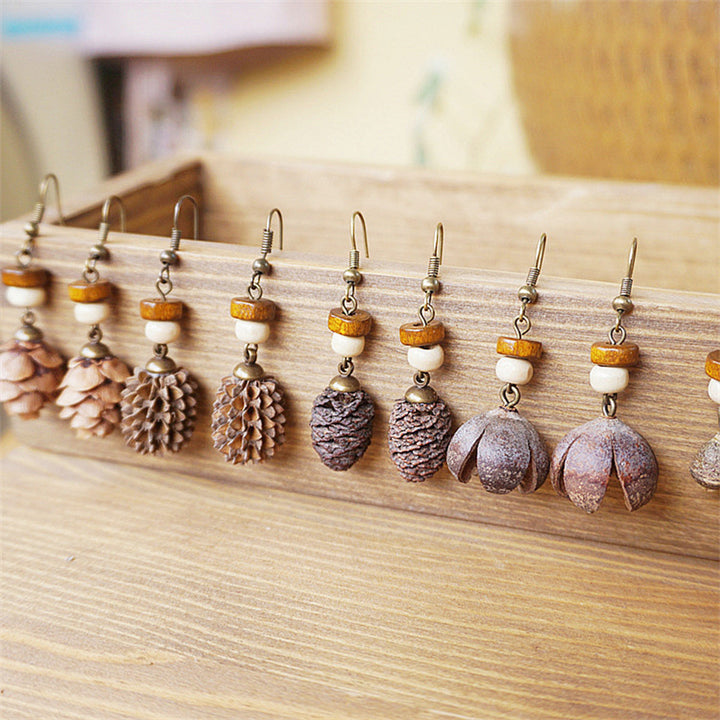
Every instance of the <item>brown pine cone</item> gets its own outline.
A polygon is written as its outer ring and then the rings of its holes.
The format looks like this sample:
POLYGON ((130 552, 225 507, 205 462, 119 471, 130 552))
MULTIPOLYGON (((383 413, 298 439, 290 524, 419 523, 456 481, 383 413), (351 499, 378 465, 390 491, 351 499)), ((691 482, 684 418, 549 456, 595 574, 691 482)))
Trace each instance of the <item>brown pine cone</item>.
POLYGON ((24 419, 30 419, 38 417, 41 408, 56 397, 64 371, 64 361, 61 355, 41 340, 33 341, 22 341, 14 339, 0 346, 0 401, 8 414, 18 416, 24 419))
POLYGON ((104 437, 111 433, 120 422, 120 413, 119 404, 124 382, 131 373, 125 363, 113 356, 102 358, 89 358, 78 356, 69 361, 67 371, 60 385, 62 391, 56 401, 57 405, 61 407, 60 418, 70 419, 70 424, 79 438, 104 437))
POLYGON ((395 402, 390 416, 388 438, 391 457, 403 478, 408 481, 421 482, 433 476, 444 464, 446 451, 451 435, 452 417, 446 404, 440 399, 430 403, 412 403, 402 399, 395 402))
POLYGON ((335 391, 328 387, 314 400, 310 423, 313 447, 325 465, 335 471, 345 471, 360 459, 370 444, 374 414, 374 404, 369 395, 362 389, 349 392, 335 391))
POLYGON ((272 376, 259 379, 241 379, 231 375, 222 379, 213 405, 212 424, 212 437, 215 448, 225 455, 226 462, 234 463, 262 462, 273 456, 277 447, 285 441, 284 390, 272 376))
POLYGON ((179 451, 184 443, 191 437, 195 425, 197 383, 183 367, 162 374, 152 374, 140 367, 136 367, 132 376, 127 379, 125 388, 121 394, 121 428, 127 445, 142 454, 153 454, 179 451))

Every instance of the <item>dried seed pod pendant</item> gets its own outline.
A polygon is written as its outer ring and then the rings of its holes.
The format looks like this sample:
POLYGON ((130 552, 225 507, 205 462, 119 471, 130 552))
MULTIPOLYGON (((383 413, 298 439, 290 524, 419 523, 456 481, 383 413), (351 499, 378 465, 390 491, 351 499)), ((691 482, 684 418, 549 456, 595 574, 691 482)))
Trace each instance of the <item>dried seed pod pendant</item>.
POLYGON ((355 290, 363 278, 359 268, 360 255, 355 238, 356 219, 360 221, 363 231, 366 256, 369 257, 366 224, 361 213, 356 211, 351 218, 351 248, 349 256, 349 266, 342 274, 347 287, 340 306, 329 311, 328 326, 332 334, 331 343, 332 350, 342 358, 338 366, 338 375, 333 378, 326 389, 314 399, 310 422, 312 445, 325 465, 335 471, 346 471, 363 455, 370 443, 374 413, 373 401, 353 375, 354 367, 353 359, 364 351, 365 337, 372 327, 372 316, 367 312, 358 308, 355 290))
POLYGON ((407 481, 420 482, 432 477, 443 465, 451 433, 452 417, 447 406, 430 385, 430 372, 439 369, 445 360, 441 343, 445 335, 445 329, 443 323, 435 319, 435 312, 432 302, 433 296, 439 292, 441 287, 438 277, 443 248, 443 225, 439 222, 436 227, 434 246, 429 262, 427 275, 420 284, 425 296, 425 300, 418 313, 420 321, 400 326, 400 342, 408 348, 408 362, 415 371, 413 379, 414 383, 406 392, 404 398, 396 401, 391 412, 389 423, 388 440, 391 457, 402 477, 407 481))
MULTIPOLYGON (((715 490, 720 489, 720 431, 714 437, 704 444, 697 454, 690 468, 691 475, 700 485, 708 489, 715 490)), ((720 350, 714 350, 708 354, 705 364, 705 371, 709 378, 708 394, 711 399, 720 406, 720 350)), ((718 410, 720 420, 720 407, 718 410)))
POLYGON ((263 298, 262 276, 271 272, 271 266, 266 256, 272 252, 273 233, 271 226, 273 215, 277 215, 280 228, 280 250, 283 246, 283 224, 281 212, 275 207, 268 216, 261 247, 261 255, 252 264, 253 275, 245 297, 233 298, 229 314, 235 319, 235 334, 244 344, 244 361, 237 364, 232 374, 223 378, 216 393, 212 416, 212 437, 215 448, 225 455, 226 462, 234 463, 262 462, 272 457, 285 438, 284 391, 275 378, 268 376, 257 362, 258 346, 268 340, 276 311, 276 303, 263 298))
POLYGON ((26 239, 16 254, 17 265, 2 269, 2 281, 6 288, 5 293, 7 302, 14 307, 24 308, 20 327, 15 333, 13 338, 0 346, 0 399, 7 413, 25 419, 37 418, 42 407, 56 397, 64 370, 64 361, 60 354, 43 340, 43 332, 35 325, 36 317, 33 309, 45 304, 47 297, 46 288, 49 283, 49 271, 34 264, 35 240, 39 233, 39 226, 44 214, 47 191, 50 182, 55 182, 59 219, 63 224, 58 181, 55 175, 49 173, 40 184, 40 198, 36 204, 32 218, 25 227, 26 239))
POLYGON ((110 229, 108 218, 111 205, 115 201, 120 209, 121 231, 125 230, 125 212, 121 200, 116 196, 110 196, 103 206, 99 240, 90 250, 80 279, 69 285, 69 295, 74 307, 74 314, 77 321, 90 324, 88 342, 82 346, 79 355, 69 361, 67 371, 60 385, 62 390, 56 402, 61 408, 60 417, 68 420, 79 438, 104 437, 112 432, 120 422, 120 402, 123 386, 130 373, 126 364, 113 355, 107 345, 102 342, 103 334, 99 324, 110 316, 111 310, 109 302, 112 291, 111 283, 100 278, 96 265, 98 260, 106 260, 109 256, 105 243, 110 229))
POLYGON ((614 298, 612 305, 617 314, 616 321, 609 334, 607 343, 596 342, 591 349, 591 360, 594 364, 590 374, 590 383, 593 389, 602 394, 602 417, 571 430, 556 447, 551 460, 550 476, 553 485, 558 493, 569 498, 573 504, 589 513, 597 511, 605 494, 610 477, 614 474, 620 482, 627 510, 636 510, 650 500, 656 488, 658 476, 658 465, 651 447, 642 436, 617 418, 617 394, 627 387, 629 380, 629 369, 639 361, 639 349, 636 344, 626 342, 626 330, 622 323, 624 316, 632 311, 631 289, 637 242, 634 238, 631 247, 626 275, 622 281, 619 295, 614 298))
POLYGON ((191 202, 194 213, 194 238, 198 233, 198 204, 192 196, 184 195, 176 202, 170 249, 160 252, 161 269, 155 286, 160 297, 141 300, 140 315, 146 321, 145 336, 154 343, 154 355, 144 367, 136 367, 121 395, 121 428, 127 445, 142 454, 159 454, 179 451, 192 434, 195 422, 197 384, 186 369, 179 367, 168 355, 168 344, 179 339, 181 333, 180 320, 184 311, 182 301, 167 299, 173 287, 169 269, 179 263, 178 252, 181 236, 178 226, 178 216, 184 200, 191 202))
POLYGON ((497 353, 501 355, 496 365, 496 375, 504 384, 499 392, 502 404, 499 408, 470 419, 457 430, 449 444, 447 455, 448 468, 460 482, 468 482, 476 470, 484 490, 498 494, 508 493, 517 488, 522 493, 535 492, 544 482, 548 473, 549 456, 544 443, 532 423, 520 415, 516 408, 521 398, 518 386, 529 383, 533 375, 532 361, 541 358, 542 343, 524 338, 532 326, 526 308, 537 301, 538 295, 536 284, 541 270, 547 236, 543 234, 538 242, 534 267, 530 267, 525 284, 517 291, 522 307, 513 322, 515 336, 500 336, 497 341, 497 353))

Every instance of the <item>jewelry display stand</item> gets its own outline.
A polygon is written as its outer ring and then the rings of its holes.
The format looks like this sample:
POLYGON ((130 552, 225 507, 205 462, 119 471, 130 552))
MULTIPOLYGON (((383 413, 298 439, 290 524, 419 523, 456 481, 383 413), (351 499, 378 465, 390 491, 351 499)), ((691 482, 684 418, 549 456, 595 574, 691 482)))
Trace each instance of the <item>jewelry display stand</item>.
MULTIPOLYGON (((151 502, 161 518, 163 487, 172 505, 179 490, 192 492, 200 506, 211 497, 208 537, 223 542, 217 530, 228 525, 221 506, 252 526, 246 507, 270 514, 257 488, 291 491, 316 498, 282 494, 290 523, 325 522, 327 534, 307 543, 310 556, 329 538, 355 532, 372 543, 358 528, 374 518, 375 550, 394 563, 433 567, 436 562, 417 555, 446 542, 458 549, 457 525, 433 516, 465 520, 468 542, 484 544, 504 564, 502 547, 527 545, 527 556, 516 567, 545 576, 537 582, 551 594, 555 574, 570 617, 582 603, 598 551, 619 595, 642 578, 644 557, 658 574, 658 593, 666 570, 676 579, 664 598, 623 597, 622 602, 652 605, 678 633, 699 690, 687 703, 694 717, 711 717, 717 685, 710 658, 717 631, 717 594, 713 579, 718 557, 718 495, 697 486, 687 470, 696 452, 717 430, 717 407, 707 398, 704 356, 720 342, 720 223, 716 189, 553 178, 484 178, 471 175, 203 156, 168 161, 112 179, 65 208, 66 227, 54 224, 50 203, 36 243, 36 262, 52 272, 49 304, 38 310, 38 323, 50 343, 70 358, 85 339, 86 327, 75 322, 65 286, 79 276, 89 247, 96 241, 102 203, 109 194, 121 196, 127 211, 127 233, 113 223, 107 244, 111 258, 97 267, 115 286, 112 317, 102 325, 107 343, 130 366, 143 364, 153 355, 138 312, 138 301, 153 294, 160 250, 168 248, 174 203, 187 192, 201 205, 200 239, 193 241, 190 213, 181 217, 180 265, 174 272, 174 298, 185 301, 182 338, 172 349, 173 358, 192 373, 201 387, 196 431, 180 453, 164 457, 139 456, 126 447, 119 432, 101 440, 78 440, 53 407, 43 409, 40 420, 12 422, 18 440, 66 470, 67 484, 49 478, 47 503, 54 503, 52 492, 71 492, 74 475, 84 492, 57 503, 66 509, 92 491, 91 474, 104 488, 113 477, 140 503, 151 502), (404 395, 412 377, 397 327, 414 319, 437 221, 445 225, 445 249, 435 306, 447 329, 444 366, 434 374, 433 385, 452 410, 456 425, 499 404, 495 344, 498 335, 507 335, 519 305, 517 295, 543 231, 549 238, 531 333, 545 348, 531 385, 524 387, 522 410, 552 449, 568 429, 600 416, 600 396, 589 387, 590 345, 606 336, 616 317, 610 304, 618 291, 632 237, 639 239, 633 296, 635 310, 625 321, 629 340, 640 345, 641 361, 619 401, 618 416, 647 438, 660 464, 655 498, 635 513, 628 513, 614 477, 599 512, 589 516, 555 493, 549 481, 534 494, 495 496, 483 491, 477 478, 462 486, 444 469, 426 483, 405 483, 387 454, 387 423, 393 402, 404 395), (231 298, 244 294, 269 210, 278 206, 284 215, 284 250, 272 251, 272 273, 262 282, 279 310, 270 341, 263 348, 262 366, 282 383, 287 394, 286 442, 268 463, 230 466, 211 445, 210 415, 215 389, 243 355, 229 312, 231 298), (326 314, 342 297, 352 211, 361 209, 367 222, 370 258, 362 258, 363 281, 356 293, 375 321, 355 373, 377 404, 373 438, 367 453, 347 472, 335 473, 323 466, 311 446, 308 422, 313 399, 335 373, 337 358, 331 351, 326 314), (677 618, 695 612, 708 641, 691 648, 692 629, 677 618), (566 551, 576 559, 577 574, 562 560, 566 551), (419 539, 424 527, 434 540, 430 546, 419 539), (412 512, 394 514, 368 505, 412 512), (353 507, 321 498, 351 501, 353 507)), ((465 592, 499 592, 511 606, 516 589, 490 576, 466 578, 464 591, 438 602, 458 602, 465 592)), ((2 225, 1 262, 9 265, 25 237, 23 218, 2 225)), ((18 450, 8 467, 17 472, 44 471, 31 450, 18 450)), ((21 314, 5 305, 2 317, 3 338, 12 335, 21 314)), ((638 712, 666 701, 637 692, 638 712)), ((372 717, 410 716, 383 705, 372 717)), ((584 695, 583 704, 599 713, 603 705, 584 695)), ((145 571, 160 572, 163 561, 158 557, 145 571)), ((501 710, 523 714, 522 701, 501 710)), ((611 701, 627 710, 622 692, 611 701)), ((566 622, 558 615, 556 632, 562 635, 566 622)), ((488 573, 471 561, 467 571, 488 573)), ((488 708, 481 717, 505 717, 488 708)))

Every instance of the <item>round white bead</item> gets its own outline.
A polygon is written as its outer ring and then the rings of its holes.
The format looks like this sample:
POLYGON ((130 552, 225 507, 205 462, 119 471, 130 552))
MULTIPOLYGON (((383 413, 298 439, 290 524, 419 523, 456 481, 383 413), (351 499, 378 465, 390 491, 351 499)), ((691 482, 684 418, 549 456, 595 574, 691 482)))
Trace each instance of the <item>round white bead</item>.
POLYGON ((418 347, 412 346, 408 348, 408 362, 410 366, 419 371, 424 372, 432 371, 440 368, 444 362, 444 353, 442 345, 438 344, 428 347, 418 347))
POLYGON ((8 286, 5 293, 8 303, 13 306, 22 308, 43 306, 46 300, 46 290, 42 287, 22 287, 8 286))
POLYGON ((98 324, 106 320, 110 314, 110 307, 108 303, 100 301, 99 302, 89 303, 74 302, 74 315, 76 320, 81 323, 94 324, 98 324))
POLYGON ((600 393, 614 394, 623 390, 628 386, 629 380, 629 372, 627 368, 594 365, 590 372, 590 383, 592 388, 596 391, 600 393))
POLYGON ((711 399, 716 403, 720 405, 720 381, 714 379, 710 379, 708 386, 708 394, 711 399))
POLYGON ((363 352, 365 345, 365 339, 363 336, 357 337, 346 336, 338 333, 332 332, 331 345, 333 352, 342 357, 354 357, 358 356, 363 352))
POLYGON ((259 344, 267 341, 270 335, 270 324, 266 322, 253 321, 240 319, 237 319, 235 323, 235 332, 236 336, 241 342, 248 343, 259 344))
POLYGON ((165 344, 173 342, 179 338, 181 330, 179 323, 174 321, 147 321, 145 327, 145 334, 148 339, 155 343, 161 344, 165 344))
POLYGON ((530 382, 533 376, 534 369, 532 363, 524 359, 507 356, 503 356, 497 361, 495 370, 497 378, 503 382, 518 385, 524 385, 530 382))

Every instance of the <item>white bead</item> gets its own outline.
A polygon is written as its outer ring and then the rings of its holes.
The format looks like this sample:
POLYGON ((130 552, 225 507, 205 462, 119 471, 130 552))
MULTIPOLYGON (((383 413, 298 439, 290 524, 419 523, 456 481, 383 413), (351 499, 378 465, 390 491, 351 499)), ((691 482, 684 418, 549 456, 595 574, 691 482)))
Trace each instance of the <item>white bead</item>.
POLYGON ((147 321, 145 327, 145 334, 148 339, 155 343, 161 344, 165 344, 173 342, 179 338, 181 330, 179 323, 174 321, 147 321))
POLYGON ((332 332, 331 345, 333 352, 342 357, 354 357, 358 356, 363 352, 365 345, 365 339, 363 336, 357 337, 346 336, 338 333, 332 332))
POLYGON ((590 383, 592 388, 600 393, 614 394, 623 390, 628 386, 629 380, 629 372, 627 368, 619 367, 613 367, 594 365, 590 373, 590 383))
POLYGON ((534 369, 532 363, 524 359, 507 356, 503 356, 497 361, 495 370, 497 378, 503 382, 518 385, 524 385, 530 382, 533 376, 534 369))
POLYGON ((716 403, 720 405, 720 381, 714 379, 710 379, 708 386, 708 394, 711 399, 716 403))
POLYGON ((438 344, 430 347, 414 347, 412 346, 408 348, 408 362, 410 366, 419 371, 424 372, 432 371, 440 368, 444 362, 444 352, 442 346, 438 344))
POLYGON ((46 290, 42 287, 23 287, 7 286, 5 295, 8 303, 16 307, 26 308, 29 307, 39 307, 46 303, 46 290))
POLYGON ((237 319, 235 323, 235 332, 236 336, 241 342, 248 343, 259 344, 267 341, 270 335, 270 324, 266 322, 253 321, 240 319, 237 319))
POLYGON ((98 324, 106 320, 110 314, 110 307, 108 303, 100 301, 92 303, 74 302, 74 315, 76 320, 81 323, 94 324, 98 324))

